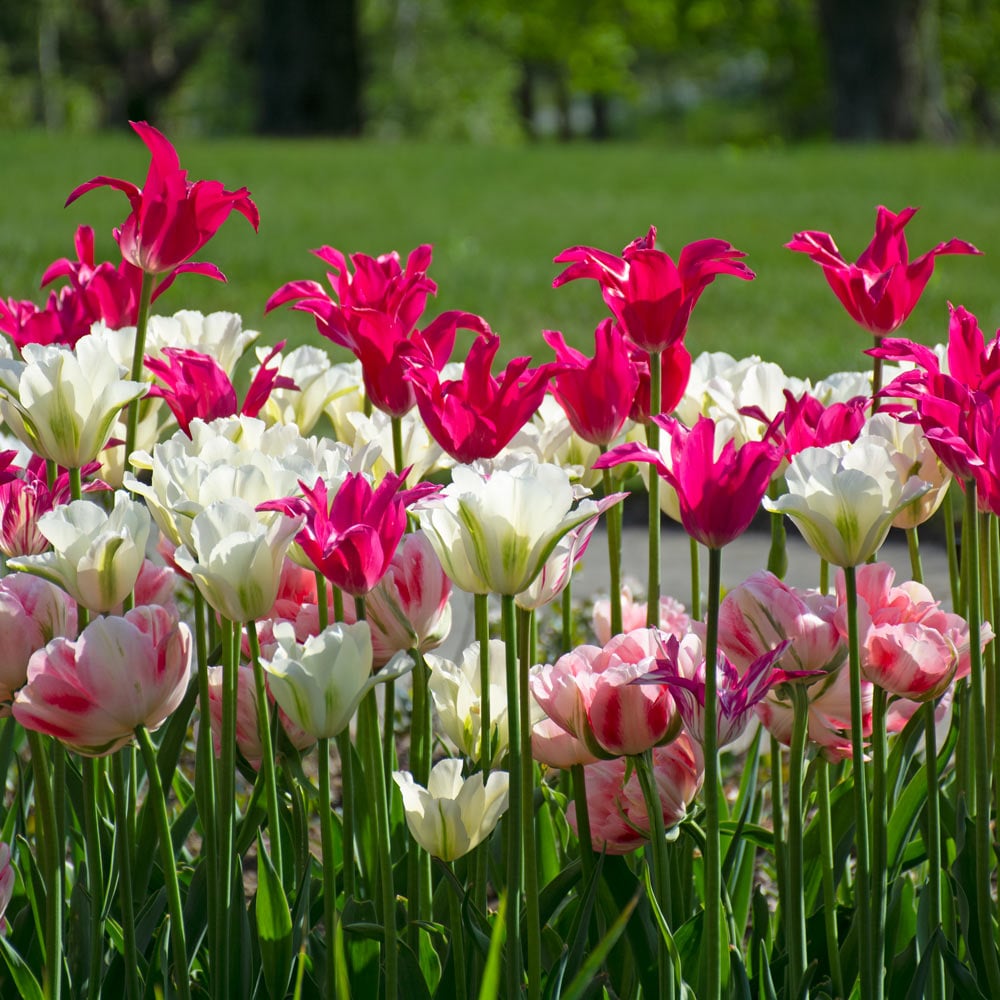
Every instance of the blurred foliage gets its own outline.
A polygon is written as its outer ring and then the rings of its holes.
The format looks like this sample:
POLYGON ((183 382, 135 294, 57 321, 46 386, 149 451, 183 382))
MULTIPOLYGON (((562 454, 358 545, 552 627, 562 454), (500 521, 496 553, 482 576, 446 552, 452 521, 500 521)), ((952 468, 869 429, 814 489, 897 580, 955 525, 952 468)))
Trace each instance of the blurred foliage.
MULTIPOLYGON (((829 136, 831 87, 816 0, 448 0, 300 0, 287 11, 308 32, 310 8, 330 3, 357 8, 364 83, 365 134, 374 136, 511 143, 527 137, 657 138, 675 142, 725 142, 748 146, 829 136)), ((251 131, 257 119, 262 61, 268 42, 259 0, 38 0, 35 4, 0 4, 0 127, 39 125, 80 130, 121 125, 126 118, 150 118, 178 133, 217 134, 251 131)), ((925 92, 924 134, 929 138, 994 139, 1000 134, 1000 68, 994 55, 1000 38, 1000 6, 993 0, 928 0, 923 6, 919 55, 925 92)))

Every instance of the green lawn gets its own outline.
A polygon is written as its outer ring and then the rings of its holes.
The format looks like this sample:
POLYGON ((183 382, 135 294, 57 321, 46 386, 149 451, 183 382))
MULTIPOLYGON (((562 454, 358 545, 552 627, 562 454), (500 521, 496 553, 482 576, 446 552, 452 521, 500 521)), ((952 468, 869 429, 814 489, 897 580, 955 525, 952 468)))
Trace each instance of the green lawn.
MULTIPOLYGON (((550 358, 538 334, 544 328, 562 329, 571 341, 586 349, 604 308, 593 281, 552 290, 553 256, 572 243, 594 245, 615 251, 655 223, 661 248, 675 255, 683 244, 702 237, 724 237, 746 252, 759 278, 750 284, 723 277, 705 292, 689 330, 689 348, 760 354, 794 374, 817 377, 836 369, 866 366, 859 352, 869 344, 838 305, 815 264, 782 248, 795 231, 808 228, 832 231, 845 255, 855 258, 872 236, 876 205, 922 207, 907 231, 915 254, 953 235, 975 242, 985 258, 944 257, 905 334, 928 343, 946 338, 948 300, 970 307, 990 334, 1000 323, 1000 201, 996 196, 1000 152, 965 149, 820 147, 757 151, 672 149, 666 146, 545 146, 505 149, 335 142, 184 139, 177 146, 191 178, 209 177, 250 188, 262 212, 257 236, 235 215, 201 256, 218 264, 230 278, 226 287, 196 276, 182 278, 160 301, 160 310, 233 308, 268 339, 318 340, 309 318, 286 311, 264 318, 261 311, 270 292, 289 278, 322 278, 322 269, 307 249, 328 243, 348 252, 406 251, 424 240, 436 246, 432 274, 441 286, 434 308, 460 308, 483 314, 504 339, 504 357, 526 352, 550 358)), ((98 254, 117 259, 110 229, 125 217, 125 197, 108 189, 89 194, 66 210, 61 206, 71 188, 99 173, 142 182, 148 160, 144 146, 132 134, 90 138, 16 134, 5 136, 0 171, 0 296, 33 297, 45 264, 71 251, 75 225, 88 221, 98 232, 98 254)))

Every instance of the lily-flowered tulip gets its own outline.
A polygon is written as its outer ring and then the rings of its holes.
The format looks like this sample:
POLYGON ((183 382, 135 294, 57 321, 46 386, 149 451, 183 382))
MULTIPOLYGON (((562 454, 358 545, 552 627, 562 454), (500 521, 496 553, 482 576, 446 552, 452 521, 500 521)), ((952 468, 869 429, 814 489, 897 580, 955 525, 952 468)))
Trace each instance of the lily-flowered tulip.
POLYGON ((52 544, 52 551, 10 560, 10 568, 38 575, 63 588, 79 603, 92 612, 105 613, 116 607, 132 591, 145 560, 145 549, 151 526, 151 519, 144 505, 131 500, 124 491, 117 491, 113 509, 108 513, 90 500, 78 500, 50 511, 39 519, 38 529, 52 544))
POLYGON ((190 671, 192 648, 190 629, 162 607, 137 607, 122 617, 98 617, 85 628, 76 641, 56 637, 29 660, 26 685, 17 693, 12 712, 22 726, 54 737, 85 756, 103 756, 129 743, 138 725, 154 730, 178 707, 186 692, 190 671))
MULTIPOLYGON (((716 746, 721 749, 738 739, 749 723, 757 705, 774 685, 818 673, 811 671, 787 672, 774 667, 791 643, 786 639, 754 661, 741 675, 724 654, 718 657, 716 669, 718 702, 716 746)), ((704 651, 701 638, 692 633, 679 639, 674 635, 661 644, 661 656, 657 661, 656 668, 631 683, 640 684, 666 684, 670 689, 685 727, 692 738, 703 744, 705 739, 704 719, 706 688, 704 651)))
POLYGON ((80 339, 73 350, 50 346, 26 345, 23 351, 24 361, 0 361, 0 411, 11 432, 36 454, 67 469, 80 468, 95 460, 110 438, 118 414, 126 405, 146 394, 146 383, 122 379, 123 370, 109 355, 97 338, 87 336, 80 339))
POLYGON ((854 443, 840 442, 821 448, 808 448, 794 457, 786 473, 788 492, 773 500, 765 497, 763 503, 768 510, 788 514, 796 523, 807 542, 821 558, 836 566, 855 567, 867 561, 881 546, 896 515, 931 486, 914 476, 902 482, 891 465, 891 453, 886 442, 867 436, 854 443))
MULTIPOLYGON (((592 845, 595 851, 618 855, 630 853, 649 842, 651 825, 640 783, 633 768, 626 781, 627 763, 623 757, 590 765, 584 769, 592 845)), ((666 746, 654 748, 652 752, 654 781, 661 806, 664 827, 670 829, 684 818, 703 782, 703 763, 700 748, 684 732, 666 746)), ((567 810, 567 821, 578 833, 575 803, 571 803, 567 810)))
POLYGON ((566 366, 553 380, 552 393, 562 407, 575 431, 586 441, 603 446, 610 445, 621 432, 633 409, 640 380, 640 373, 622 331, 610 319, 602 321, 595 332, 595 354, 591 359, 567 345, 561 333, 554 331, 544 331, 543 338, 555 353, 557 362, 566 366))
POLYGON ((654 629, 639 629, 627 634, 616 636, 603 648, 583 645, 564 655, 554 664, 547 664, 532 672, 528 683, 534 698, 550 718, 583 743, 596 756, 604 758, 635 754, 670 741, 679 731, 681 721, 671 694, 662 686, 636 686, 632 682, 655 669, 659 648, 659 633, 654 629))
POLYGON ((7 932, 8 924, 5 915, 14 891, 16 880, 16 875, 11 862, 10 846, 6 843, 0 841, 0 934, 7 932))
POLYGON ((190 349, 163 348, 164 359, 150 356, 145 357, 145 367, 164 384, 151 386, 147 395, 161 398, 167 403, 181 430, 190 435, 190 423, 195 417, 207 421, 240 414, 256 418, 273 388, 296 389, 295 383, 268 365, 285 345, 283 340, 264 359, 249 387, 243 403, 239 403, 235 389, 229 377, 219 364, 210 356, 190 349))
POLYGON ((546 392, 551 375, 563 370, 564 365, 552 363, 529 370, 530 358, 520 357, 510 362, 498 380, 491 373, 492 364, 500 345, 500 339, 486 327, 470 348, 461 379, 443 381, 434 365, 416 357, 407 375, 415 389, 418 409, 431 435, 444 450, 458 462, 469 463, 479 459, 495 457, 534 414, 546 392))
MULTIPOLYGON (((661 631, 680 637, 688 632, 691 622, 684 605, 669 595, 662 595, 660 599, 660 612, 658 626, 661 631)), ((627 633, 645 626, 647 619, 647 603, 634 600, 632 589, 626 584, 621 591, 621 604, 623 632, 627 633)), ((612 637, 610 622, 610 599, 600 598, 593 602, 591 625, 599 644, 606 645, 612 637)))
POLYGON ((699 240, 684 247, 676 264, 668 254, 655 249, 656 229, 651 226, 646 236, 638 238, 626 247, 620 257, 593 247, 572 247, 557 255, 554 262, 570 264, 553 282, 554 288, 576 278, 591 278, 598 281, 606 304, 630 340, 638 347, 650 353, 660 352, 683 340, 694 305, 706 287, 720 274, 729 274, 747 280, 755 275, 741 260, 745 255, 727 242, 716 239, 699 240))
POLYGON ((527 589, 539 574, 561 538, 594 515, 597 505, 591 500, 582 500, 574 507, 578 495, 565 471, 557 467, 515 457, 505 463, 495 463, 489 473, 466 465, 454 468, 451 483, 435 496, 420 501, 414 509, 445 570, 455 584, 469 593, 515 595, 527 589))
POLYGON ((648 462, 677 493, 681 523, 690 536, 709 548, 722 548, 745 531, 755 515, 773 474, 781 462, 782 451, 768 441, 748 441, 738 448, 731 438, 716 447, 717 428, 713 420, 702 416, 690 431, 673 418, 653 417, 671 436, 671 461, 669 465, 654 451, 636 443, 625 444, 609 451, 596 463, 596 467, 608 467, 630 461, 648 462))
POLYGON ((234 209, 244 215, 256 230, 259 225, 259 213, 246 188, 231 192, 224 189, 222 182, 205 180, 189 182, 173 145, 156 129, 144 122, 131 122, 132 126, 152 154, 144 187, 119 179, 100 175, 78 187, 67 198, 67 206, 83 194, 98 187, 109 186, 124 193, 129 200, 131 211, 122 226, 113 232, 124 259, 148 274, 173 276, 183 272, 199 273, 221 280, 226 279, 213 264, 191 262, 191 258, 212 238, 234 209))
POLYGON ((504 771, 491 771, 486 783, 479 773, 462 780, 462 760, 449 758, 440 761, 431 769, 426 789, 415 782, 411 773, 395 771, 393 777, 400 791, 408 827, 415 841, 431 855, 448 863, 467 854, 488 837, 508 807, 509 775, 504 771))
POLYGON ((877 336, 883 336, 898 328, 914 309, 933 271, 936 257, 945 254, 980 254, 979 250, 970 243, 956 239, 941 243, 911 262, 903 230, 916 212, 913 207, 896 214, 881 205, 878 209, 874 238, 854 265, 845 261, 831 235, 823 232, 809 231, 798 233, 785 247, 794 251, 805 253, 822 268, 828 283, 853 320, 877 336))
POLYGON ((576 765, 594 764, 599 759, 589 751, 584 743, 570 734, 550 718, 546 717, 532 725, 531 738, 532 756, 534 760, 549 767, 561 769, 569 769, 576 765))
MULTIPOLYGON (((184 349, 210 355, 225 372, 233 372, 246 351, 260 336, 259 331, 244 328, 242 317, 236 313, 221 311, 204 314, 196 310, 184 309, 169 316, 151 315, 147 325, 146 355, 161 359, 166 348, 184 349)), ((128 348, 129 360, 134 349, 134 332, 128 348)))
POLYGON ((0 717, 10 715, 9 707, 16 692, 26 681, 28 664, 32 655, 57 636, 75 638, 77 628, 77 613, 75 604, 63 590, 44 580, 22 573, 13 573, 0 580, 0 648, 4 651, 0 659, 0 717))
POLYGON ((190 526, 191 546, 181 546, 174 553, 175 564, 190 576, 206 601, 213 609, 232 621, 245 622, 265 617, 275 603, 286 551, 302 522, 302 517, 288 517, 278 512, 258 515, 246 501, 238 498, 215 501, 195 516, 190 526))
POLYGON ((397 677, 411 666, 411 661, 401 661, 399 671, 372 674, 373 660, 370 631, 366 622, 353 624, 335 623, 301 644, 296 641, 293 626, 281 622, 273 628, 277 647, 263 664, 274 699, 294 724, 317 739, 334 738, 348 726, 363 698, 376 683, 397 677))
POLYGON ((360 473, 349 473, 331 498, 326 483, 319 478, 311 488, 300 482, 303 497, 289 497, 261 504, 258 509, 282 511, 301 520, 302 528, 295 540, 308 562, 338 588, 354 596, 362 596, 374 588, 386 573, 406 528, 406 509, 408 505, 436 490, 431 484, 421 484, 411 490, 400 489, 405 482, 405 473, 399 476, 389 473, 374 489, 368 477, 360 473))

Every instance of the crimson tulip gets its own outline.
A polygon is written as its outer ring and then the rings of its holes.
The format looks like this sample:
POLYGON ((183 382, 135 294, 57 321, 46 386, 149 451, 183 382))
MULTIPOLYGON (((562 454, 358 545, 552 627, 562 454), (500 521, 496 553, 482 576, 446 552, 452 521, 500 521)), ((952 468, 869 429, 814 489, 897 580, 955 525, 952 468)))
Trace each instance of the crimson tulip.
POLYGON ((793 251, 805 253, 822 268, 828 283, 853 320, 876 336, 883 336, 897 329, 913 311, 933 271, 936 256, 947 254, 981 254, 971 243, 956 239, 941 243, 911 262, 903 230, 917 210, 909 207, 896 215, 881 205, 878 209, 874 238, 853 265, 845 261, 831 235, 825 232, 807 231, 799 233, 785 246, 793 251))
POLYGON ((228 192, 218 180, 187 181, 187 171, 181 169, 176 149, 163 134, 145 122, 131 122, 132 127, 151 152, 151 161, 144 186, 140 188, 131 182, 101 175, 79 186, 68 196, 67 205, 85 193, 99 187, 108 186, 125 193, 132 209, 122 226, 114 230, 123 258, 146 273, 154 275, 174 275, 185 272, 200 273, 218 280, 226 279, 214 264, 193 262, 191 258, 209 241, 234 209, 245 216, 256 231, 259 226, 259 213, 246 188, 228 192))
POLYGON ((598 281, 605 301, 630 340, 648 353, 658 353, 682 340, 694 307, 705 288, 721 273, 749 280, 756 276, 741 260, 746 255, 722 239, 704 239, 683 247, 676 264, 667 253, 655 249, 656 229, 651 226, 646 236, 637 239, 624 249, 620 257, 593 247, 571 247, 559 254, 554 262, 570 264, 553 282, 554 288, 577 278, 592 278, 598 281))

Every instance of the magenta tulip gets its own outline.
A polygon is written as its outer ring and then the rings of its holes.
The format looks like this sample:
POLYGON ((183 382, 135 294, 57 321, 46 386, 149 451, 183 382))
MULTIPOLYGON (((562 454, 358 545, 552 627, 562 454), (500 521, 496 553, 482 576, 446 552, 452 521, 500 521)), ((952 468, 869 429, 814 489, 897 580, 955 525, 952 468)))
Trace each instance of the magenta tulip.
POLYGON ((947 254, 980 254, 979 250, 970 243, 956 239, 941 243, 911 262, 903 230, 917 210, 913 208, 905 209, 897 215, 880 205, 873 240, 853 265, 845 261, 831 235, 825 232, 809 231, 798 233, 785 247, 794 251, 805 253, 822 268, 827 281, 853 320, 877 336, 883 336, 897 329, 913 311, 933 271, 936 256, 947 254))
POLYGON ((109 186, 124 193, 130 202, 131 212, 121 227, 113 231, 124 259, 149 274, 159 275, 189 272, 225 280, 220 270, 213 264, 192 262, 191 258, 212 238, 234 209, 244 215, 256 230, 259 225, 259 212, 245 187, 231 193, 218 181, 189 182, 173 145, 156 129, 144 122, 131 122, 132 127, 150 150, 151 161, 144 188, 122 179, 98 176, 75 189, 67 199, 67 206, 86 192, 102 186, 109 186))

